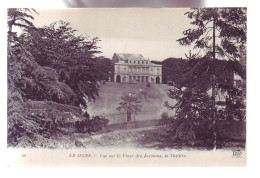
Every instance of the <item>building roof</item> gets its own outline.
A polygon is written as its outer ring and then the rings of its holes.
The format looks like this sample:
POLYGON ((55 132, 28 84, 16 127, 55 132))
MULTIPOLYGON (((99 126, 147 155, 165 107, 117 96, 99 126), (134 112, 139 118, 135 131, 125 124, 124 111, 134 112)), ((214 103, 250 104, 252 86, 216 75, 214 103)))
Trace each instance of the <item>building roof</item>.
POLYGON ((160 64, 148 63, 150 64, 140 64, 126 63, 128 64, 122 63, 115 63, 115 65, 121 65, 134 66, 151 66, 158 67, 162 67, 162 65, 160 64))
POLYGON ((136 54, 122 53, 114 53, 114 57, 115 56, 120 60, 124 60, 122 61, 129 60, 148 60, 146 59, 140 54, 136 54))

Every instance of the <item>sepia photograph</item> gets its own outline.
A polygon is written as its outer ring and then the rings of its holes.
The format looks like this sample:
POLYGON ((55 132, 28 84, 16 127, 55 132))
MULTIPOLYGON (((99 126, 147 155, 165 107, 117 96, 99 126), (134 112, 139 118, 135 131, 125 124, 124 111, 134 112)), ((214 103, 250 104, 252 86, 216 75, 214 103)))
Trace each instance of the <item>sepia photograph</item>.
POLYGON ((246 130, 247 58, 247 7, 213 8, 89 8, 53 9, 7 8, 7 80, 8 84, 7 113, 7 147, 9 152, 20 156, 10 159, 9 165, 19 166, 24 165, 65 165, 92 166, 246 166, 246 130))

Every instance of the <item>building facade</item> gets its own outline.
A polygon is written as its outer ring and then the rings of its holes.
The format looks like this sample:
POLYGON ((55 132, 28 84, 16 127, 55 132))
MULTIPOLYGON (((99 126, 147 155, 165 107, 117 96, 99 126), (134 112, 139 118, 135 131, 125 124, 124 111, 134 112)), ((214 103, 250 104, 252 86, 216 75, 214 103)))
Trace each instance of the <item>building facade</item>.
POLYGON ((140 54, 115 53, 114 54, 112 58, 112 61, 114 65, 114 81, 117 82, 132 82, 153 83, 158 83, 158 84, 162 83, 162 66, 158 64, 150 63, 152 62, 146 59, 140 54))

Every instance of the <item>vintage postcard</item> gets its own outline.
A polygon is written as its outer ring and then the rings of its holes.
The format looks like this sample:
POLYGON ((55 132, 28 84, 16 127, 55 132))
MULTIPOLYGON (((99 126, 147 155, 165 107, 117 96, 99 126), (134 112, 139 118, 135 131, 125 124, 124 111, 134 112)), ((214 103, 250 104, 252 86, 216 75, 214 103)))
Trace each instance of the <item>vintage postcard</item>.
POLYGON ((8 68, 7 134, 8 166, 158 166, 246 166, 246 89, 247 29, 247 9, 243 7, 230 8, 127 8, 49 9, 8 8, 7 62, 8 68))

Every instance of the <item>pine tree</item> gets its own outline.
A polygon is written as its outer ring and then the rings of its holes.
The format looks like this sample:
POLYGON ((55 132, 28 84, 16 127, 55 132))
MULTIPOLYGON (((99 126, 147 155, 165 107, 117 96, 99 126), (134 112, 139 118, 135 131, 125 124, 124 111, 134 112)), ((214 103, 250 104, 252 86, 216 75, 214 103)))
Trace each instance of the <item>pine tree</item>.
POLYGON ((136 113, 141 111, 141 100, 140 100, 135 96, 131 94, 124 96, 121 97, 121 102, 119 103, 119 107, 117 107, 117 111, 118 109, 119 111, 123 109, 127 112, 127 123, 131 122, 132 113, 136 114, 136 113))
MULTIPOLYGON (((244 76, 245 71, 241 70, 241 66, 238 61, 239 60, 246 57, 246 8, 204 8, 202 9, 192 9, 185 14, 192 20, 191 24, 196 27, 183 31, 184 37, 177 40, 181 45, 193 45, 195 49, 199 50, 198 56, 199 55, 204 57, 200 60, 190 60, 190 65, 183 77, 183 87, 179 86, 179 92, 188 93, 189 99, 179 98, 175 95, 169 93, 169 97, 180 101, 172 108, 177 108, 186 111, 184 115, 188 118, 196 117, 189 114, 191 112, 195 112, 194 107, 198 109, 198 114, 206 109, 207 113, 211 113, 208 117, 212 122, 214 146, 215 149, 217 144, 216 142, 217 138, 216 117, 217 110, 216 105, 216 99, 217 89, 221 89, 220 79, 227 79, 227 73, 231 71, 231 78, 233 78, 232 74, 234 72, 244 76), (192 100, 194 96, 200 96, 200 100, 203 98, 207 98, 208 92, 211 92, 211 103, 204 101, 208 105, 204 109, 198 106, 195 101, 192 100), (217 57, 223 59, 230 60, 222 68, 216 64, 217 57)), ((225 84, 229 83, 229 92, 232 87, 230 80, 226 80, 225 84)), ((183 117, 183 114, 180 115, 177 111, 177 117, 179 118, 183 117)))

